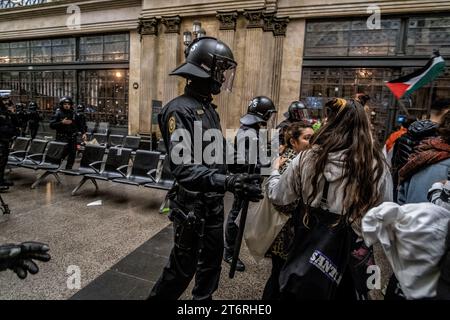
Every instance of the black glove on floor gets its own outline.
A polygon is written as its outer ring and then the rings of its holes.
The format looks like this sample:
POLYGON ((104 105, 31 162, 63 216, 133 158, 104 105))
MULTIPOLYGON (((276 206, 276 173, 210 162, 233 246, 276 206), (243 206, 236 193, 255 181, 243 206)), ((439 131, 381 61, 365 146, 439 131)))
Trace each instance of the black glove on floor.
POLYGON ((51 258, 47 252, 49 251, 49 246, 45 244, 37 242, 25 242, 21 244, 10 244, 0 245, 0 272, 9 269, 14 271, 20 279, 25 279, 28 273, 33 274, 37 274, 39 271, 38 265, 32 260, 36 260, 44 262, 48 262, 51 258))

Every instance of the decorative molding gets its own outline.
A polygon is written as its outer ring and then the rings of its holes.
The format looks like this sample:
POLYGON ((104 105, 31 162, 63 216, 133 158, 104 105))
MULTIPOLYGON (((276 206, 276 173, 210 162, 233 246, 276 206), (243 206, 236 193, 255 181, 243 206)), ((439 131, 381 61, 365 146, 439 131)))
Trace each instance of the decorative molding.
POLYGON ((219 30, 231 30, 235 31, 236 29, 236 23, 238 16, 238 12, 236 11, 218 11, 216 17, 220 22, 219 30))
POLYGON ((277 12, 267 12, 263 13, 263 18, 264 22, 263 29, 265 32, 274 30, 274 20, 276 13, 277 12))
POLYGON ((141 10, 142 1, 138 0, 94 0, 79 2, 81 1, 69 0, 62 1, 53 1, 38 5, 17 7, 0 10, 0 21, 4 20, 9 21, 16 19, 32 19, 37 17, 60 15, 67 15, 67 7, 72 4, 77 5, 80 7, 81 12, 100 11, 107 9, 119 9, 124 8, 139 7, 139 13, 141 10))
POLYGON ((232 11, 237 10, 238 12, 242 12, 246 9, 256 9, 264 7, 266 0, 248 0, 224 1, 220 0, 214 1, 189 1, 173 0, 171 1, 165 1, 164 7, 159 6, 156 4, 160 1, 146 1, 141 14, 144 17, 155 17, 179 15, 182 17, 188 17, 211 16, 216 15, 218 11, 232 11))
POLYGON ((180 31, 181 17, 178 15, 174 16, 168 16, 162 17, 161 22, 165 25, 166 29, 165 28, 165 33, 178 33, 179 35, 180 31))
MULTIPOLYGON (((310 1, 288 6, 278 5, 277 13, 284 16, 288 16, 292 19, 298 18, 321 17, 345 17, 362 15, 367 16, 367 2, 356 3, 352 1, 339 1, 335 0, 333 4, 331 0, 321 4, 312 4, 310 1)), ((411 0, 407 1, 403 0, 378 0, 377 4, 380 8, 383 15, 388 14, 405 13, 405 14, 418 13, 441 12, 450 10, 450 2, 447 0, 437 0, 433 1, 427 0, 411 0)))
POLYGON ((254 9, 244 10, 244 16, 248 21, 247 29, 248 28, 263 28, 264 26, 264 21, 263 16, 265 9, 266 8, 261 8, 259 9, 254 9))
POLYGON ((289 17, 275 17, 273 20, 273 32, 274 36, 286 36, 286 32, 287 26, 290 20, 289 17))
POLYGON ((154 18, 145 19, 141 18, 139 19, 138 32, 141 36, 141 40, 143 35, 155 35, 155 37, 158 33, 158 19, 154 18))

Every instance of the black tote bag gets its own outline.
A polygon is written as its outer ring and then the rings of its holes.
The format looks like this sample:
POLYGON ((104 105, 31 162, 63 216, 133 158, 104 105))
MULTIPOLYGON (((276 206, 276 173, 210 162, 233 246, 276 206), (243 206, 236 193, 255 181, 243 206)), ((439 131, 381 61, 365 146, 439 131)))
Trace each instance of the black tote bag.
MULTIPOLYGON (((305 299, 316 300, 330 300, 335 299, 338 288, 342 282, 350 259, 351 245, 354 232, 350 225, 344 222, 338 222, 341 216, 320 208, 307 207, 301 201, 293 217, 300 222, 296 227, 295 235, 287 261, 281 271, 279 281, 283 298, 301 300, 305 299), (307 228, 301 221, 307 208, 309 220, 307 228)), ((329 183, 325 182, 322 204, 327 205, 329 183)))

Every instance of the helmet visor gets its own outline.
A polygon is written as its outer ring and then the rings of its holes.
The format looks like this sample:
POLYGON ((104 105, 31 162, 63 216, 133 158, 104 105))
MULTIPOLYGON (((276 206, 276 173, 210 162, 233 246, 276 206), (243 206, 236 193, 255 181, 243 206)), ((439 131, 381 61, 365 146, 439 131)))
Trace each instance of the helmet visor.
POLYGON ((294 119, 298 121, 307 120, 311 119, 311 116, 308 109, 304 108, 300 109, 296 109, 292 110, 292 115, 294 119))
POLYGON ((221 85, 221 91, 225 90, 231 92, 232 90, 235 75, 236 67, 237 66, 236 62, 228 58, 217 55, 215 55, 213 65, 214 66, 212 75, 213 75, 214 80, 218 81, 221 85))
POLYGON ((235 64, 223 72, 223 80, 221 88, 221 91, 226 91, 231 92, 233 87, 234 80, 236 71, 236 66, 235 64))

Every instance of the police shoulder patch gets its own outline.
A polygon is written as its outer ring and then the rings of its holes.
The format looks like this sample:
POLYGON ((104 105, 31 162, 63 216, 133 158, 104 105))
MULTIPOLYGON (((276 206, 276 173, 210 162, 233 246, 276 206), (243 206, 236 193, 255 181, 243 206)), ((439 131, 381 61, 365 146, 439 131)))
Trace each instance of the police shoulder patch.
POLYGON ((170 134, 171 134, 175 131, 176 127, 176 120, 174 116, 172 116, 169 118, 168 125, 168 129, 170 134))

